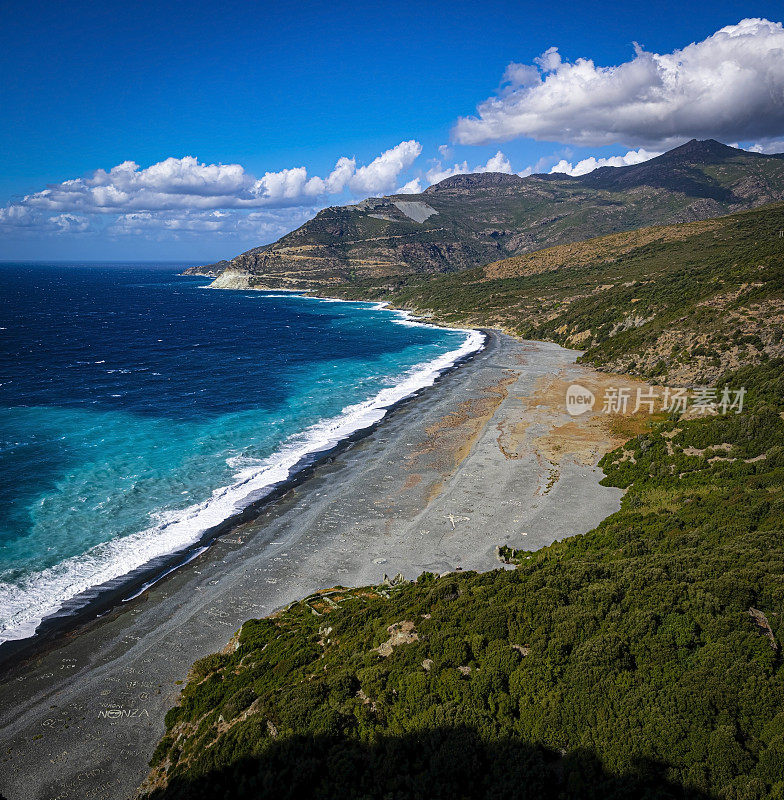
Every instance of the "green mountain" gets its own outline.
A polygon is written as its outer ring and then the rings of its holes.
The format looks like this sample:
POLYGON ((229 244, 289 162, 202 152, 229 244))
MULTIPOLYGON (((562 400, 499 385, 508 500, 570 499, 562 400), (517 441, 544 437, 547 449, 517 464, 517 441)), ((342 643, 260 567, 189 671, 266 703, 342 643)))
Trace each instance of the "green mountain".
POLYGON ((645 228, 536 251, 454 274, 400 278, 391 286, 388 281, 371 281, 335 288, 334 293, 350 299, 383 299, 443 323, 462 326, 498 327, 525 338, 550 340, 585 351, 584 359, 608 371, 632 373, 670 384, 713 383, 723 372, 784 355, 784 204, 776 203, 728 216, 686 224, 645 228))
POLYGON ((498 173, 455 175, 419 194, 372 198, 355 205, 327 208, 296 230, 272 244, 247 251, 228 262, 192 269, 192 273, 222 276, 221 286, 259 286, 273 288, 320 288, 366 280, 394 280, 402 276, 452 272, 482 265, 513 255, 648 225, 677 223, 704 219, 784 199, 784 157, 748 153, 711 140, 693 141, 642 164, 620 168, 605 167, 578 178, 560 174, 523 177, 498 173))

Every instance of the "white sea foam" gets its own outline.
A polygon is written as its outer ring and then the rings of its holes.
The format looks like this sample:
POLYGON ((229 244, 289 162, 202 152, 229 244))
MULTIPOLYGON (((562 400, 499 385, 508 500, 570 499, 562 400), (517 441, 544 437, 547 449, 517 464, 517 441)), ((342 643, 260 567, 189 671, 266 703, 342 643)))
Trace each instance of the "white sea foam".
MULTIPOLYGON (((265 460, 249 464, 233 463, 238 470, 232 484, 216 489, 208 500, 179 511, 160 514, 153 525, 145 530, 97 545, 84 553, 67 559, 51 568, 30 575, 19 584, 0 582, 0 642, 27 638, 33 634, 42 620, 62 610, 64 605, 83 593, 126 575, 153 560, 193 546, 205 532, 238 513, 292 475, 298 465, 310 456, 330 449, 348 437, 379 422, 392 406, 434 383, 441 374, 461 359, 484 347, 485 337, 480 331, 459 330, 467 336, 460 347, 409 370, 397 384, 381 391, 372 399, 346 407, 338 416, 317 423, 290 438, 278 451, 265 460)), ((402 321, 417 325, 406 312, 396 312, 402 321)), ((387 304, 375 304, 374 308, 383 309, 387 304)))
MULTIPOLYGON (((302 294, 292 291, 282 293, 275 293, 263 292, 260 296, 265 299, 293 299, 306 299, 324 303, 330 303, 351 302, 349 301, 344 301, 338 298, 333 298, 302 294)), ((246 297, 251 297, 251 295, 246 295, 246 297)))

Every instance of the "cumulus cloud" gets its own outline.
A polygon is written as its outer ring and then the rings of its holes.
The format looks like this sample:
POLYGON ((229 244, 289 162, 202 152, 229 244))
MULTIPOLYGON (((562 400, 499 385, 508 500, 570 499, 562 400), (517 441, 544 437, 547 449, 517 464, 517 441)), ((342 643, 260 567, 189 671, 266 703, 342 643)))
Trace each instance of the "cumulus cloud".
POLYGON ((145 169, 132 161, 126 161, 109 170, 99 169, 87 176, 52 185, 0 210, 0 222, 26 224, 35 212, 86 213, 90 214, 183 209, 197 210, 312 205, 315 201, 347 190, 356 194, 383 193, 393 189, 400 174, 411 165, 421 151, 421 145, 414 140, 403 142, 380 155, 367 165, 358 167, 354 158, 341 157, 327 177, 309 176, 305 167, 288 168, 256 178, 238 164, 203 164, 194 157, 168 158, 145 169))
POLYGON ((416 177, 397 189, 395 193, 398 194, 417 194, 422 192, 424 188, 420 177, 416 177))
POLYGON ((435 184, 447 178, 457 174, 465 174, 477 171, 478 168, 470 169, 466 160, 461 163, 456 163, 452 166, 444 166, 440 161, 435 163, 427 172, 425 176, 429 185, 435 184))
POLYGON ((446 167, 438 160, 433 167, 427 171, 425 177, 430 185, 437 183, 448 177, 458 174, 498 172, 509 174, 513 172, 511 165, 507 157, 499 150, 495 155, 489 158, 486 164, 469 168, 468 162, 465 160, 461 163, 456 163, 450 167, 446 167))
POLYGON ((194 211, 190 210, 128 212, 116 217, 106 229, 108 235, 116 237, 141 235, 156 239, 179 239, 207 234, 225 236, 277 238, 307 220, 318 210, 314 206, 299 208, 269 209, 247 213, 239 210, 194 211))
POLYGON ((573 176, 578 176, 586 174, 600 167, 608 166, 615 167, 622 167, 641 163, 662 154, 658 152, 651 152, 641 148, 637 150, 632 150, 621 156, 605 157, 596 158, 592 156, 581 160, 574 164, 563 158, 550 169, 550 174, 563 173, 573 176))
POLYGON ((509 64, 504 75, 504 84, 498 95, 479 103, 477 116, 459 118, 452 135, 461 144, 479 144, 522 137, 592 146, 619 143, 634 147, 665 149, 687 139, 715 137, 727 141, 752 141, 780 137, 784 131, 784 29, 781 23, 753 18, 723 28, 706 39, 666 54, 651 53, 636 44, 634 59, 616 66, 601 67, 588 58, 579 58, 573 63, 565 61, 554 46, 537 58, 534 65, 509 64))
POLYGON ((494 172, 510 174, 512 173, 512 167, 507 157, 499 150, 496 154, 489 159, 484 167, 477 171, 484 172, 494 172))
MULTIPOLYGON (((421 152, 420 143, 410 139, 389 149, 364 166, 358 166, 355 158, 341 157, 327 176, 310 176, 303 165, 267 173, 257 179, 240 164, 204 164, 194 157, 169 158, 145 168, 132 161, 125 161, 108 170, 99 169, 83 177, 67 180, 26 196, 0 209, 0 230, 79 233, 94 229, 117 235, 148 232, 191 233, 247 233, 279 235, 304 221, 333 196, 387 194, 395 189, 403 172, 409 169, 421 152), (287 210, 276 215, 274 209, 287 210)), ((418 191, 416 182, 409 182, 401 191, 418 191)))
POLYGON ((0 227, 14 227, 23 228, 35 225, 38 218, 30 208, 20 205, 10 205, 0 209, 0 227))
POLYGON ((90 221, 86 216, 64 213, 49 218, 48 222, 62 233, 80 233, 87 232, 90 228, 90 221))
POLYGON ((12 229, 37 233, 41 232, 56 233, 84 233, 91 229, 90 220, 86 216, 68 213, 49 215, 42 214, 33 209, 18 205, 11 205, 0 209, 0 231, 12 229))
POLYGON ((422 151, 422 146, 418 141, 410 140, 401 143, 395 147, 383 153, 367 165, 356 169, 348 181, 349 187, 354 194, 381 194, 391 192, 396 184, 398 177, 402 172, 410 167, 422 151))
POLYGON ((192 212, 187 210, 171 212, 151 212, 147 211, 133 212, 119 215, 107 230, 111 234, 136 234, 151 231, 186 232, 224 232, 233 228, 236 223, 234 215, 226 211, 217 210, 205 212, 192 212))
POLYGON ((767 140, 769 141, 757 142, 747 148, 750 152, 754 152, 764 154, 775 154, 784 153, 784 140, 767 140))

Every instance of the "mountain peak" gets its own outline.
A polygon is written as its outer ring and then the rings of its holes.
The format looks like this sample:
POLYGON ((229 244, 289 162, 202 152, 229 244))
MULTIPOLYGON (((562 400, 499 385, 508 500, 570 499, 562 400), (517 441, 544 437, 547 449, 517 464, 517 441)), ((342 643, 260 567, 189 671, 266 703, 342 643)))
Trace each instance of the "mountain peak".
POLYGON ((676 148, 638 164, 622 167, 602 167, 577 178, 584 186, 613 190, 630 189, 635 186, 645 186, 677 192, 690 197, 708 199, 729 205, 740 203, 742 199, 734 195, 731 187, 723 184, 705 173, 702 167, 721 164, 730 160, 738 160, 747 163, 758 158, 757 154, 747 152, 721 143, 713 139, 701 140, 693 139, 676 148))
POLYGON ((693 139, 669 151, 663 155, 671 159, 681 159, 685 158, 694 159, 701 161, 710 160, 721 160, 732 157, 744 151, 735 148, 722 143, 714 139, 709 139, 703 140, 693 139))
POLYGON ((453 175, 425 189, 423 194, 430 194, 445 191, 491 188, 516 185, 522 180, 519 175, 495 172, 487 172, 483 173, 468 173, 453 175))

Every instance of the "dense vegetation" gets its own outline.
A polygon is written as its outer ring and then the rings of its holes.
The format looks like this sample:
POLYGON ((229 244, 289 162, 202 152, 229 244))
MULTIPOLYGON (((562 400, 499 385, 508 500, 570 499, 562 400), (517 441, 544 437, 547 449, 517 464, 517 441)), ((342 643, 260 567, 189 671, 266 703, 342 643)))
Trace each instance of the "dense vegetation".
POLYGON ((424 279, 400 279, 395 286, 367 284, 342 291, 343 296, 382 298, 423 313, 431 313, 443 322, 503 328, 526 338, 551 340, 586 351, 585 358, 595 364, 664 381, 712 382, 726 370, 784 355, 784 237, 784 205, 775 204, 715 220, 632 232, 554 248, 453 275, 424 279))
POLYGON ((784 629, 784 361, 769 361, 725 377, 729 384, 749 389, 744 413, 686 421, 672 417, 604 458, 605 483, 628 488, 620 510, 593 531, 537 551, 510 553, 518 568, 482 574, 423 575, 415 583, 327 593, 303 600, 274 618, 248 621, 228 650, 197 662, 178 706, 166 715, 167 732, 154 756, 150 788, 154 798, 413 798, 519 796, 536 798, 715 797, 737 800, 784 797, 784 681, 780 645, 784 629))

